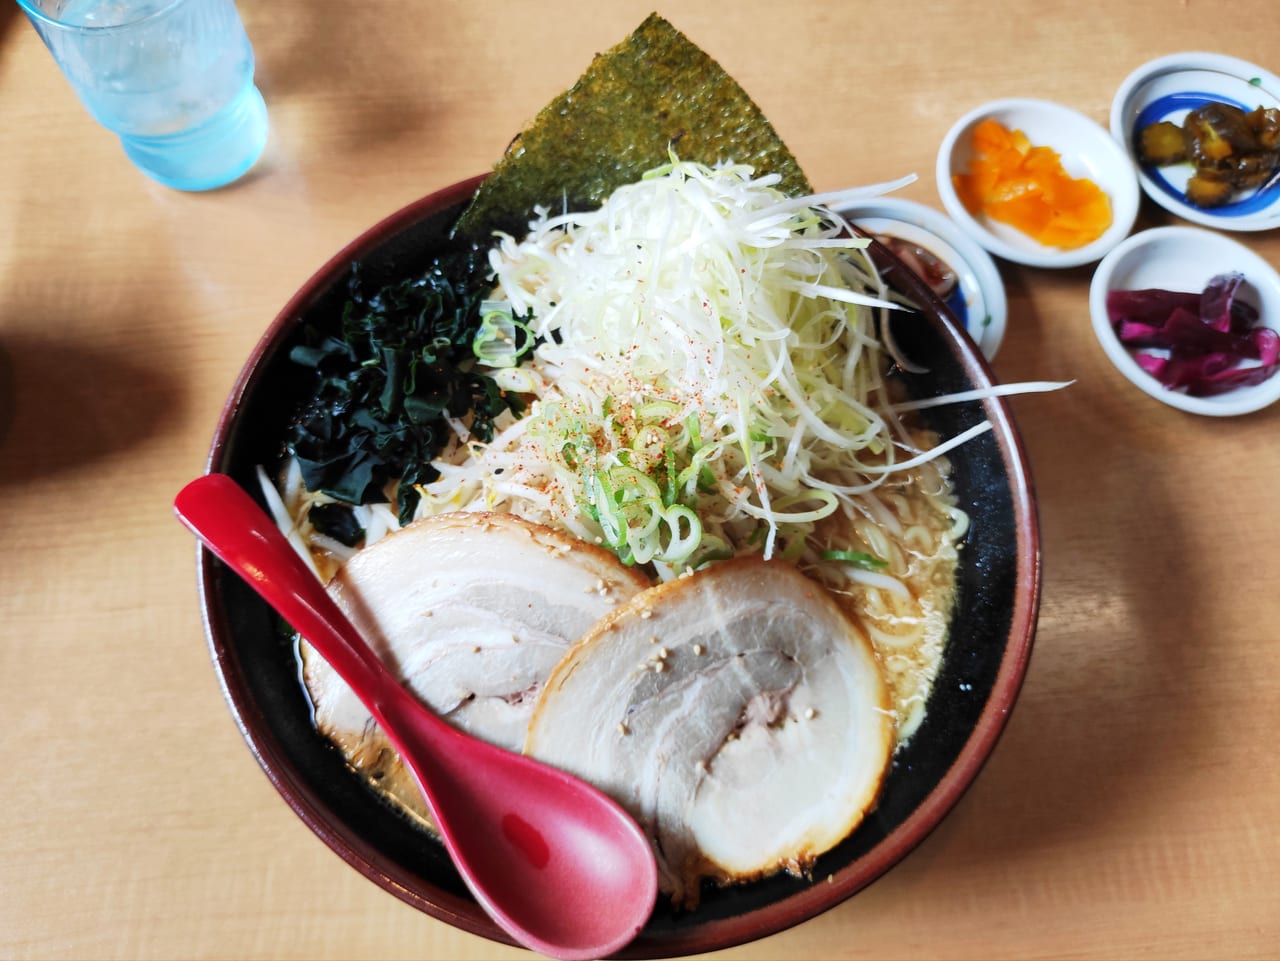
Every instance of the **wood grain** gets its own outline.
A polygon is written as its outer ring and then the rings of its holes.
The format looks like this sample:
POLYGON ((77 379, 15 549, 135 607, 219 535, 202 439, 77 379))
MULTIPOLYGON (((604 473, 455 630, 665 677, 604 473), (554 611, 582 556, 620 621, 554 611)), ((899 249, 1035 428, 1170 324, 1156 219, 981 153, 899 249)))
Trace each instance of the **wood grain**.
MULTIPOLYGON (((524 121, 652 9, 651 3, 242 0, 273 125, 266 160, 240 185, 203 196, 174 193, 145 180, 75 100, 31 27, 11 4, 0 10, 0 484, 6 508, 0 531, 0 803, 0 956, 12 958, 520 958, 528 955, 460 933, 408 908, 347 868, 282 803, 247 751, 223 703, 205 648, 196 601, 193 540, 170 518, 171 496, 202 467, 215 419, 245 357, 290 294, 337 249, 374 221, 432 190, 488 168, 524 121)), ((1044 533, 1045 587, 1037 646, 1022 697, 994 758, 951 817, 894 871, 844 905, 785 934, 716 955, 733 959, 1040 958, 1267 958, 1280 952, 1280 642, 1280 408, 1227 422, 1184 415, 1142 396, 1111 369, 1088 327, 1088 268, 1056 273, 1001 264, 1010 299, 1010 329, 994 368, 1002 379, 1073 379, 1071 389, 1013 401, 1032 461, 1044 533)), ((1215 49, 1276 70, 1280 9, 1270 0, 1211 5, 1190 0, 844 3, 692 0, 663 12, 739 79, 781 131, 818 190, 919 173, 902 196, 937 206, 933 155, 951 121, 982 101, 1016 94, 1056 99, 1105 124, 1113 90, 1142 61, 1177 50, 1215 49)), ((1239 236, 1272 263, 1280 262, 1280 232, 1239 236)), ((1139 226, 1178 222, 1147 203, 1139 226)))

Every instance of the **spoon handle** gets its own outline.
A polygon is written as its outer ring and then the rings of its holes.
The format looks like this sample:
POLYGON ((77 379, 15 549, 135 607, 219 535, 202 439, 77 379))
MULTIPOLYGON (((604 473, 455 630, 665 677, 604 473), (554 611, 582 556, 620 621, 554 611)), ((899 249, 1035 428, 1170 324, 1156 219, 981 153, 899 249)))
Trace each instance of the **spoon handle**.
POLYGON ((401 688, 367 644, 349 642, 343 631, 358 637, 355 629, 275 523, 232 478, 223 474, 208 474, 188 483, 174 499, 175 514, 213 554, 242 576, 263 598, 312 644, 346 682, 358 693, 375 715, 385 714, 401 688))
POLYGON ((604 793, 565 772, 468 735, 450 725, 416 699, 380 661, 272 519, 228 475, 210 474, 189 483, 174 499, 175 514, 212 553, 242 577, 322 655, 362 701, 416 779, 445 847, 480 906, 517 942, 558 959, 591 959, 610 954, 634 938, 648 919, 657 890, 657 866, 647 837, 626 811, 604 793))

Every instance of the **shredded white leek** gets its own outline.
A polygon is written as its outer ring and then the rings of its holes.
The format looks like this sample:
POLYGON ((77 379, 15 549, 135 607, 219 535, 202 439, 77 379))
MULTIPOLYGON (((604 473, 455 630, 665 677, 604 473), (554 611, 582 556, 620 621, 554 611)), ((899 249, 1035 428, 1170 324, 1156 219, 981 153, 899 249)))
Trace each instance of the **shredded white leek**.
MULTIPOLYGON (((501 235, 489 258, 499 284, 487 303, 476 354, 498 370, 500 385, 533 396, 528 414, 487 443, 469 442, 463 462, 440 463, 441 478, 423 488, 422 509, 505 509, 548 522, 610 547, 625 560, 675 572, 748 549, 791 558, 803 553, 814 526, 903 466, 918 464, 941 452, 916 453, 896 423, 886 388, 879 316, 897 306, 843 220, 821 205, 824 199, 847 203, 848 192, 800 199, 781 194, 776 176, 757 177, 747 165, 706 166, 673 158, 668 164, 617 190, 599 210, 551 215, 539 210, 526 238, 501 235), (537 341, 520 367, 516 341, 537 341)), ((902 182, 860 190, 864 195, 898 187, 902 182)))
MULTIPOLYGON (((256 477, 270 513, 277 526, 284 534, 289 543, 298 553, 314 574, 320 575, 308 541, 300 532, 293 516, 283 498, 262 467, 258 466, 256 470, 256 477)), ((291 463, 290 470, 296 470, 296 465, 291 463)))
MULTIPOLYGON (((528 411, 498 416, 489 443, 472 436, 467 418, 447 418, 451 435, 434 463, 439 479, 419 489, 418 516, 465 510, 506 511, 603 545, 666 581, 715 560, 750 552, 793 561, 854 609, 886 668, 900 740, 919 724, 941 655, 954 590, 948 585, 969 520, 950 490, 946 453, 993 427, 984 421, 941 441, 919 430, 912 414, 926 407, 1062 387, 1055 383, 1015 384, 903 402, 889 394, 888 369, 919 370, 895 347, 886 318, 903 300, 888 289, 834 207, 900 186, 906 181, 800 199, 780 194, 775 176, 758 177, 746 166, 708 167, 672 158, 670 164, 619 190, 599 210, 551 216, 539 210, 526 238, 501 236, 489 255, 498 284, 485 302, 473 349, 479 365, 501 389, 523 395, 528 411)), ((325 493, 305 491, 296 463, 290 462, 279 495, 261 478, 277 521, 301 553, 329 574, 351 551, 319 533, 309 521, 310 507, 332 502, 325 493)), ((383 502, 354 509, 367 546, 399 526, 397 512, 383 502)))
POLYGON ((892 408, 897 412, 914 411, 1000 396, 1009 396, 1026 393, 1050 392, 1066 388, 1075 381, 1056 382, 1052 381, 1030 381, 1007 384, 993 385, 989 387, 957 392, 930 398, 925 398, 895 403, 892 408))

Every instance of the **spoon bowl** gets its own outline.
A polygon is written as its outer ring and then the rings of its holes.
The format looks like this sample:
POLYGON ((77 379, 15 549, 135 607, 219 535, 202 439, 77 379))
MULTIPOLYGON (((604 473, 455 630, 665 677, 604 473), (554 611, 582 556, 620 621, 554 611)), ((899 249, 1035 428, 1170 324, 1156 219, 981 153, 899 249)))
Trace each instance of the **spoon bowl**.
POLYGON ((648 840, 633 819, 607 795, 581 780, 545 764, 476 739, 447 724, 406 690, 371 650, 268 515, 229 476, 211 473, 186 485, 174 501, 176 516, 221 560, 242 577, 332 665, 364 703, 415 777, 443 842, 469 889, 492 919, 521 944, 543 954, 562 959, 600 958, 618 950, 637 936, 652 911, 657 891, 656 863, 648 840))

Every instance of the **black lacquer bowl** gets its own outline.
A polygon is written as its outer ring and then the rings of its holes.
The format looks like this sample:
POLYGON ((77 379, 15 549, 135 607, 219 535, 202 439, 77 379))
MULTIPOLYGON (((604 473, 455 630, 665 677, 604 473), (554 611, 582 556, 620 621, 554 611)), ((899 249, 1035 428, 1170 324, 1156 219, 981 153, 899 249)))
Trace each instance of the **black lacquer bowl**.
MULTIPOLYGON (((679 913, 660 905, 645 930, 619 957, 658 958, 716 950, 766 936, 806 920, 849 898, 899 861, 937 825, 971 783, 998 741, 1025 675, 1040 602, 1039 524, 1024 452, 1010 414, 1001 399, 987 399, 923 411, 927 423, 948 437, 988 418, 995 428, 949 453, 957 494, 973 520, 958 568, 959 590, 946 655, 922 726, 896 758, 879 805, 847 840, 818 860, 811 882, 785 875, 732 888, 707 890, 696 911, 679 913)), ((475 903, 439 845, 382 801, 314 728, 291 642, 274 615, 246 585, 202 550, 199 561, 199 587, 211 653, 227 700, 252 752, 287 803, 343 860, 391 893, 439 920, 496 941, 510 942, 475 903)), ((208 469, 229 474, 256 493, 255 467, 277 465, 289 418, 306 388, 305 373, 287 358, 304 321, 336 326, 345 298, 350 265, 359 260, 368 290, 419 270, 446 245, 448 229, 480 182, 476 177, 426 197, 375 225, 329 261, 283 309, 249 358, 226 404, 213 440, 208 469)), ((895 336, 904 352, 931 372, 906 378, 911 394, 929 396, 989 385, 993 377, 975 345, 925 285, 881 247, 872 249, 890 283, 924 310, 895 323, 895 336)))

